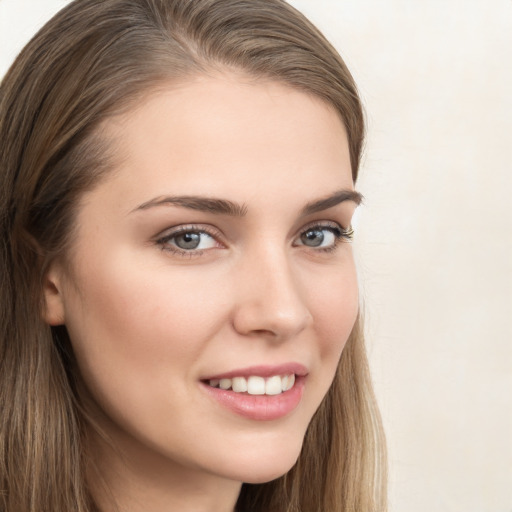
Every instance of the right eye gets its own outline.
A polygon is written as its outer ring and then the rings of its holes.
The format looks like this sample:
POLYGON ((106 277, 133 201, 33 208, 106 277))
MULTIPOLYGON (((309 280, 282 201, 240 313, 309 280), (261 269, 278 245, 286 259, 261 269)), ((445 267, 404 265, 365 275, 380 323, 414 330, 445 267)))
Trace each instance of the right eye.
POLYGON ((214 248, 220 246, 215 237, 207 231, 203 229, 184 227, 175 230, 158 239, 157 242, 162 249, 181 254, 186 255, 200 254, 202 251, 214 248))

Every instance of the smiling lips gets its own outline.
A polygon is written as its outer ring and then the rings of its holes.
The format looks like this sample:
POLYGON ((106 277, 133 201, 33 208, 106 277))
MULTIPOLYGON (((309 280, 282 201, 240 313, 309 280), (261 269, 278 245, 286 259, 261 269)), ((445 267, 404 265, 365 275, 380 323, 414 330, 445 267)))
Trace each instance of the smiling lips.
POLYGON ((293 363, 276 366, 262 366, 236 370, 220 375, 213 376, 202 380, 203 388, 211 398, 223 406, 239 415, 255 420, 276 420, 290 413, 297 407, 301 400, 308 371, 303 365, 293 363))
POLYGON ((250 395, 278 395, 289 390, 294 386, 295 380, 295 374, 291 374, 282 376, 276 375, 266 378, 260 376, 240 377, 216 379, 209 380, 209 386, 226 390, 230 389, 236 393, 247 393, 250 395))

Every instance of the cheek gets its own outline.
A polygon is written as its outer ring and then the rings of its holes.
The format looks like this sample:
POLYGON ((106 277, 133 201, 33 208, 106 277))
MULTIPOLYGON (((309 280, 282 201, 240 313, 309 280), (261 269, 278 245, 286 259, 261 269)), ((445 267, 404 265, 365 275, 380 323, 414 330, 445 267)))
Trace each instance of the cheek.
POLYGON ((355 323, 359 309, 359 301, 358 286, 355 268, 352 258, 341 269, 333 271, 325 280, 322 286, 316 286, 310 296, 310 301, 315 321, 315 328, 318 334, 318 338, 321 342, 322 351, 329 355, 333 354, 339 356, 355 323))
POLYGON ((311 373, 311 383, 316 385, 310 389, 315 393, 313 402, 320 403, 331 385, 335 375, 341 355, 351 333, 357 318, 359 309, 359 299, 357 278, 355 267, 351 253, 349 258, 344 259, 343 265, 334 268, 315 286, 311 286, 310 301, 310 309, 314 318, 314 327, 318 351, 317 371, 311 373))
POLYGON ((187 380, 182 377, 194 371, 194 363, 198 358, 208 341, 215 334, 222 316, 223 303, 216 299, 216 291, 209 285, 209 281, 182 271, 171 272, 168 266, 162 265, 150 268, 143 262, 121 256, 114 258, 96 259, 95 272, 85 272, 77 277, 78 292, 70 293, 67 299, 66 323, 81 370, 88 385, 98 394, 113 393, 130 397, 136 402, 140 391, 153 384, 155 389, 167 389, 171 386, 178 386, 187 380))

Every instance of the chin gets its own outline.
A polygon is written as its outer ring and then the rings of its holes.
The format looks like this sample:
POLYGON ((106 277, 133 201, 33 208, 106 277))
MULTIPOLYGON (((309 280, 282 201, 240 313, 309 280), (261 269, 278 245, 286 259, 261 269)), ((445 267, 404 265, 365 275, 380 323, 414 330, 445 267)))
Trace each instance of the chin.
POLYGON ((242 482, 250 484, 261 484, 266 483, 279 478, 284 475, 292 468, 296 461, 296 459, 290 464, 279 464, 277 468, 274 464, 274 466, 260 471, 260 472, 247 475, 247 478, 243 479, 242 482))
POLYGON ((257 443, 244 453, 240 451, 234 455, 239 456, 243 453, 243 456, 231 462, 230 467, 231 478, 245 483, 256 484, 260 484, 274 480, 286 474, 295 464, 300 454, 302 446, 302 437, 293 435, 277 445, 269 442, 264 448, 261 443, 257 443), (232 474, 234 469, 237 475, 232 474), (296 437, 300 439, 293 439, 296 437))

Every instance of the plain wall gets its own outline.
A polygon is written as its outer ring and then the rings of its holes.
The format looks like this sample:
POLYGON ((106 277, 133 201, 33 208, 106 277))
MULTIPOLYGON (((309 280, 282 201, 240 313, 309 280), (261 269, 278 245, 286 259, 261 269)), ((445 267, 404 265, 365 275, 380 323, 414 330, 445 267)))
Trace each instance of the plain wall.
MULTIPOLYGON (((370 360, 388 437, 390 462, 390 508, 392 512, 512 512, 512 39, 512 0, 295 0, 291 3, 308 15, 337 47, 357 80, 369 116, 367 148, 358 187, 367 199, 358 213, 356 247, 367 326, 370 360)), ((0 0, 0 77, 4 74, 12 59, 38 28, 67 1, 53 0, 0 0)))

